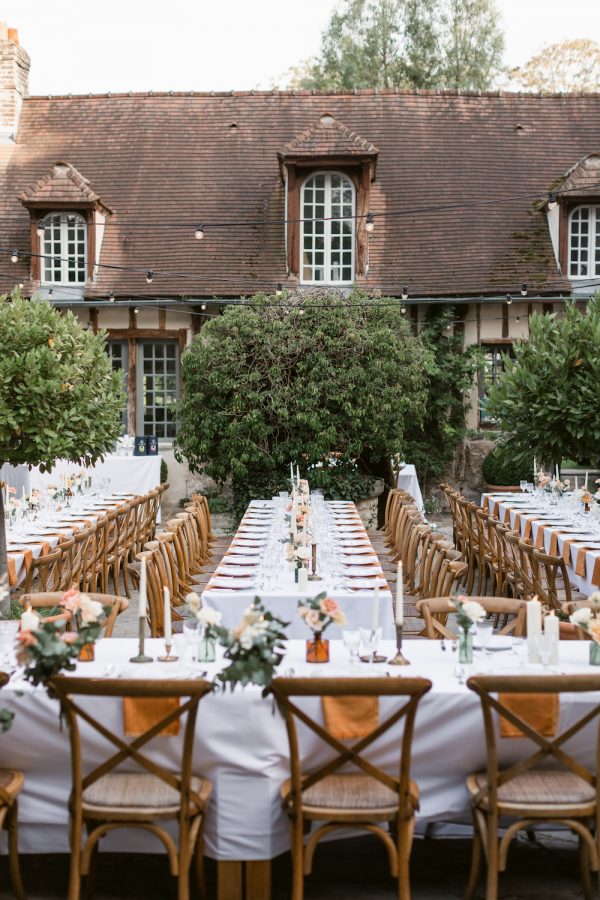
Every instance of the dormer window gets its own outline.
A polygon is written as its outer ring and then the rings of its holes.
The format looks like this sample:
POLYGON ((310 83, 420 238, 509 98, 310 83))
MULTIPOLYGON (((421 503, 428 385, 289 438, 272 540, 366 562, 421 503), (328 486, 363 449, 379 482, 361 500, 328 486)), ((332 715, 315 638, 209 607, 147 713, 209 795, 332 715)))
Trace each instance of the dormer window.
POLYGON ((38 228, 43 230, 43 235, 40 239, 41 267, 41 284, 85 284, 87 265, 87 223, 83 216, 74 212, 54 212, 46 215, 38 223, 38 228))
POLYGON ((303 183, 301 203, 302 214, 301 233, 301 282, 305 284, 351 284, 354 276, 355 189, 350 179, 339 172, 318 172, 309 176, 303 183))
POLYGON ((569 219, 569 278, 588 278, 600 275, 600 206, 590 205, 577 206, 570 214, 569 219))

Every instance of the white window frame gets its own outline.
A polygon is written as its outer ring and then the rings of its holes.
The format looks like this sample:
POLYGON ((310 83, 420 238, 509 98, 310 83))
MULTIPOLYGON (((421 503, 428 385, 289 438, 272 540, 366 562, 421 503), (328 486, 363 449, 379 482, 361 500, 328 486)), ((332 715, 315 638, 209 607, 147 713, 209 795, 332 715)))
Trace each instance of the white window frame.
MULTIPOLYGON (((304 180, 300 189, 301 226, 300 231, 300 258, 299 263, 300 283, 307 285, 350 285, 354 283, 355 273, 356 217, 356 190, 351 178, 343 172, 335 170, 320 170, 310 172, 304 180), (348 184, 352 192, 351 246, 351 279, 332 280, 331 275, 331 223, 331 176, 339 176, 348 184), (304 201, 305 190, 309 182, 320 175, 325 176, 326 180, 325 192, 324 231, 324 269, 327 277, 323 280, 304 279, 304 240, 305 236, 304 201)), ((349 221, 345 216, 342 221, 349 221)), ((341 269, 345 268, 342 264, 341 269)))
POLYGON ((146 406, 146 393, 151 393, 153 400, 159 395, 174 395, 175 404, 180 400, 180 349, 179 342, 175 339, 168 338, 164 339, 146 339, 138 340, 136 344, 136 435, 156 435, 159 441, 163 445, 174 441, 177 431, 177 419, 174 420, 173 435, 158 434, 155 426, 164 424, 166 430, 168 424, 166 414, 163 422, 157 422, 155 414, 147 412, 151 409, 165 409, 168 403, 157 407, 154 403, 149 407, 146 406), (152 371, 148 374, 153 378, 152 387, 146 386, 144 366, 144 346, 161 345, 165 351, 167 346, 172 346, 176 350, 173 357, 175 364, 175 390, 157 387, 156 379, 162 377, 167 378, 166 368, 162 373, 156 372, 156 362, 166 363, 169 358, 166 353, 159 359, 152 357, 152 371), (145 420, 152 415, 152 425, 145 420))
POLYGON ((570 213, 568 219, 568 238, 567 277, 571 280, 583 280, 597 278, 600 274, 600 205, 588 204, 583 204, 574 208, 570 213), (585 209, 589 212, 587 244, 584 248, 587 252, 587 273, 581 274, 581 244, 577 249, 578 258, 576 264, 578 272, 572 273, 573 232, 573 217, 585 209), (599 257, 596 261, 596 251, 598 251, 599 257))
POLYGON ((76 287, 85 285, 87 278, 88 242, 87 221, 79 212, 71 211, 51 211, 44 216, 39 224, 44 227, 45 233, 39 239, 40 252, 41 256, 40 264, 40 280, 42 285, 60 285, 76 287), (69 256, 68 246, 69 242, 68 230, 69 226, 68 219, 71 215, 76 218, 77 224, 83 228, 84 244, 83 265, 79 266, 77 261, 79 257, 77 250, 74 255, 69 256), (58 250, 51 234, 47 236, 46 231, 54 227, 53 222, 56 216, 60 218, 58 250), (77 274, 82 273, 84 277, 70 280, 68 276, 70 270, 77 274), (53 263, 55 259, 60 259, 60 267, 55 267, 53 263), (46 271, 49 262, 50 278, 46 271))

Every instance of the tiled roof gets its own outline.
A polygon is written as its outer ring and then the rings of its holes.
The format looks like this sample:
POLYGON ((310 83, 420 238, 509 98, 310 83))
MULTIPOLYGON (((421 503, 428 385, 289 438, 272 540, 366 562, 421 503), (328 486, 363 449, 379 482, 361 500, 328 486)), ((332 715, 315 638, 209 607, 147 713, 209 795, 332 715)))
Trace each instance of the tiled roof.
MULTIPOLYGON (((598 150, 600 135, 600 97, 594 95, 553 96, 360 91, 346 94, 284 93, 125 95, 25 99, 15 146, 0 146, 0 247, 29 248, 29 215, 17 198, 49 173, 58 158, 76 167, 112 211, 102 239, 101 262, 134 267, 135 273, 101 268, 93 292, 142 297, 150 292, 144 277, 146 270, 193 274, 193 278, 155 277, 152 296, 241 296, 286 282, 284 186, 280 177, 278 152, 319 135, 322 116, 329 115, 358 140, 379 149, 377 179, 371 186, 370 209, 380 214, 370 240, 368 285, 397 294, 405 283, 412 297, 492 294, 517 289, 524 280, 535 290, 555 291, 561 287, 544 214, 534 204, 580 159, 598 150), (194 240, 195 224, 201 221, 206 225, 204 241, 194 240), (211 223, 235 222, 235 228, 210 228, 211 223)), ((348 139, 336 126, 335 141, 348 139)), ((21 262, 9 269, 16 275, 21 262)))
POLYGON ((280 155, 284 158, 289 157, 319 157, 328 156, 337 157, 374 156, 379 153, 378 148, 339 122, 329 114, 324 114, 316 125, 306 130, 286 145, 280 155))
POLYGON ((74 167, 67 163, 57 162, 50 172, 23 191, 19 198, 24 205, 56 204, 91 205, 99 204, 100 197, 90 186, 86 178, 74 167))
POLYGON ((589 154, 564 174, 555 192, 559 195, 567 193, 569 197, 585 197, 599 194, 600 176, 600 154, 589 154))

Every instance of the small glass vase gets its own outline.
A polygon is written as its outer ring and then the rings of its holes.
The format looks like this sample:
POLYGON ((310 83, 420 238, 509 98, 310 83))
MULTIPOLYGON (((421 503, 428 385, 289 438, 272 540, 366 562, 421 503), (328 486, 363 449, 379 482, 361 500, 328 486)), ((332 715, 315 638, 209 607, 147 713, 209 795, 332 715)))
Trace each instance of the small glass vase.
POLYGON ((313 640, 307 639, 306 644, 306 663, 325 663, 329 662, 329 639, 323 639, 321 633, 315 633, 313 640))
POLYGON ((216 638, 208 636, 203 636, 198 645, 198 652, 197 656, 198 662, 214 662, 216 659, 216 638))
POLYGON ((298 583, 299 579, 299 568, 300 567, 294 566, 294 579, 296 584, 298 583))
POLYGON ((593 640, 591 640, 589 648, 589 661, 590 665, 596 666, 600 666, 600 644, 593 640))
POLYGON ((471 629, 459 628, 459 664, 471 664, 473 661, 473 635, 471 629))
POLYGON ((87 642, 82 645, 81 649, 77 658, 79 662, 85 662, 94 661, 95 657, 95 644, 92 642, 87 642))

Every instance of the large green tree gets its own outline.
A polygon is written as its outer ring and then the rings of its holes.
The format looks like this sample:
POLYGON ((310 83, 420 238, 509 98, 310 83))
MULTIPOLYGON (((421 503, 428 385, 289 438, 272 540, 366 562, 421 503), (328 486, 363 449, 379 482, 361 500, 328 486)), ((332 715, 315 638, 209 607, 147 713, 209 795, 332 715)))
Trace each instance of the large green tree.
POLYGON ((232 475, 236 510, 239 514, 251 496, 267 495, 286 487, 290 461, 298 462, 302 473, 328 488, 323 480, 328 471, 341 492, 339 473, 348 474, 348 493, 356 498, 360 476, 391 475, 390 457, 403 453, 408 435, 421 423, 425 410, 424 370, 430 362, 422 341, 413 335, 395 300, 373 299, 355 291, 350 297, 329 289, 316 289, 277 297, 258 295, 248 305, 228 308, 223 316, 209 320, 182 358, 183 397, 180 403, 176 454, 186 458, 193 471, 204 472, 221 482, 232 475), (332 457, 338 462, 331 470, 327 468, 332 457), (323 469, 309 468, 322 463, 323 469))
POLYGON ((483 90, 490 87, 501 70, 504 41, 494 0, 345 0, 334 13, 322 37, 321 51, 317 60, 310 60, 291 71, 291 86, 319 90, 347 90, 357 88, 438 88, 483 90))
MULTIPOLYGON (((109 449, 120 433, 120 415, 124 401, 120 375, 113 371, 105 348, 105 333, 96 334, 83 328, 71 312, 61 313, 48 302, 24 299, 16 292, 10 297, 0 296, 0 463, 25 464, 47 470, 58 457, 91 465, 109 449)), ((0 607, 6 613, 8 593, 8 579, 3 494, 0 490, 0 607)))
POLYGON ((522 90, 537 92, 581 92, 588 93, 600 91, 600 43, 589 39, 574 39, 546 46, 521 67, 513 69, 510 74, 516 86, 522 90))
POLYGON ((566 305, 563 316, 534 314, 531 318, 529 339, 514 344, 514 361, 505 355, 505 371, 489 392, 488 411, 497 419, 502 430, 512 435, 511 443, 517 460, 532 460, 535 456, 540 464, 551 466, 568 457, 585 466, 596 466, 600 461, 600 419, 598 415, 598 404, 600 396, 600 294, 589 302, 587 311, 580 311, 573 302, 566 305))

